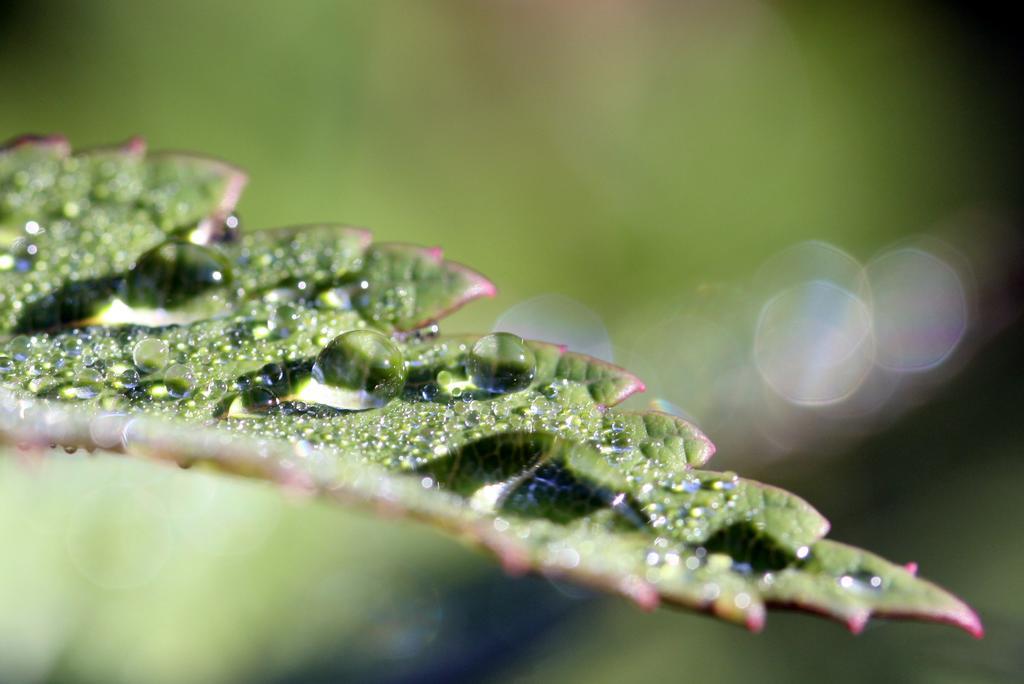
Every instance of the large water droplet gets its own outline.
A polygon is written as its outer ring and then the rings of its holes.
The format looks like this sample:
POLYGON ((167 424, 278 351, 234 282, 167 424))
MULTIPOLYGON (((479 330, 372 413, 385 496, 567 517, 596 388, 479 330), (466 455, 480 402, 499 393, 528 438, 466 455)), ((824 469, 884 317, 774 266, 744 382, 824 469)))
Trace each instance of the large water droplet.
POLYGON ((32 342, 30 338, 24 335, 20 335, 11 339, 7 347, 14 359, 18 361, 24 361, 31 354, 32 348, 32 342))
POLYGON ((126 389, 133 389, 138 386, 140 379, 139 373, 133 367, 119 371, 112 380, 115 387, 126 389))
POLYGON ((144 338, 137 343, 133 350, 133 360, 136 366, 144 373, 152 373, 163 369, 168 361, 169 352, 168 345, 162 340, 155 338, 144 338))
POLYGON ((215 249, 177 240, 171 240, 143 254, 126 277, 126 302, 135 307, 166 308, 180 305, 201 293, 228 285, 233 280, 229 261, 215 249))
POLYGON ((104 388, 104 379, 101 373, 94 369, 88 368, 82 368, 76 375, 74 381, 74 386, 71 390, 72 394, 69 398, 88 399, 96 397, 104 388))
POLYGON ((60 339, 59 346, 62 351, 68 355, 77 357, 82 354, 83 345, 82 340, 77 337, 70 336, 60 339))
POLYGON ((273 391, 265 387, 255 387, 245 392, 241 395, 242 406, 247 411, 264 411, 279 404, 279 399, 273 391))
POLYGON ((406 369, 402 351, 390 338, 378 332, 367 330, 356 330, 344 333, 333 339, 319 354, 312 370, 313 377, 320 383, 333 387, 366 393, 378 401, 388 401, 400 393, 406 381, 406 369))
POLYGON ((192 371, 188 366, 181 364, 175 364, 168 368, 164 376, 164 383, 169 394, 176 399, 186 398, 190 396, 195 386, 196 380, 192 371))
POLYGON ((274 337, 281 339, 289 337, 293 333, 300 315, 298 308, 289 304, 280 304, 272 311, 267 323, 267 327, 274 337))
POLYGON ((481 337, 474 345, 467 359, 467 370, 474 384, 478 387, 490 392, 501 393, 518 391, 528 387, 536 375, 536 359, 534 354, 521 338, 509 333, 500 332, 481 337))

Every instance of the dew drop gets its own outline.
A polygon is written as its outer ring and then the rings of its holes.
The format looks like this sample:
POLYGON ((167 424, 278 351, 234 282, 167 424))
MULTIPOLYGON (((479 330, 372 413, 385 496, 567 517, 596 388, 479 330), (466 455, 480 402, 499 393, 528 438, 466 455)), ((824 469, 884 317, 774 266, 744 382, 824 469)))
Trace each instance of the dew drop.
POLYGON ((326 290, 319 295, 318 300, 324 307, 335 309, 351 309, 352 307, 350 292, 349 288, 340 287, 338 288, 331 288, 326 290))
POLYGON ((869 572, 860 570, 855 572, 845 574, 836 579, 839 586, 847 590, 862 592, 877 591, 881 589, 883 585, 883 579, 879 576, 869 572))
POLYGON ((481 337, 473 346, 467 359, 467 370, 474 384, 481 389, 495 393, 515 392, 527 388, 536 376, 536 359, 534 354, 522 339, 510 333, 499 332, 481 337))
POLYGON ((71 336, 61 338, 59 345, 61 350, 67 355, 76 357, 81 355, 83 346, 82 340, 77 337, 71 336))
POLYGON ((24 335, 19 335, 10 340, 7 347, 14 359, 18 361, 24 361, 30 355, 32 348, 32 343, 30 338, 24 335))
POLYGON ((182 399, 190 396, 195 386, 196 379, 192 371, 188 366, 181 364, 174 364, 168 368, 164 376, 164 383, 170 396, 177 399, 182 399))
POLYGON ((104 388, 103 375, 98 371, 91 368, 84 368, 75 376, 75 385, 73 390, 74 398, 83 399, 88 399, 96 397, 104 388))
POLYGON ((171 240, 143 254, 127 275, 125 298, 128 304, 138 307, 161 308, 175 307, 204 292, 229 285, 232 279, 230 265, 227 259, 216 249, 178 240, 171 240))
POLYGON ((279 402, 278 398, 273 391, 265 387, 256 387, 249 390, 242 395, 242 406, 247 411, 264 411, 278 404, 279 402))
POLYGON ((392 340, 381 333, 369 330, 353 330, 335 337, 319 354, 312 370, 312 375, 317 382, 336 388, 366 393, 377 401, 387 401, 397 396, 404 386, 407 372, 402 352, 392 340))
POLYGON ((134 389, 139 384, 140 376, 138 372, 133 368, 129 368, 116 375, 115 384, 124 389, 134 389))
POLYGON ((289 337, 294 330, 299 314, 297 307, 287 304, 281 304, 275 308, 268 320, 267 325, 268 330, 278 339, 283 339, 289 337))
POLYGON ((156 372, 164 368, 168 362, 169 354, 168 345, 162 340, 155 338, 144 338, 134 346, 132 354, 134 362, 141 372, 146 373, 156 372))

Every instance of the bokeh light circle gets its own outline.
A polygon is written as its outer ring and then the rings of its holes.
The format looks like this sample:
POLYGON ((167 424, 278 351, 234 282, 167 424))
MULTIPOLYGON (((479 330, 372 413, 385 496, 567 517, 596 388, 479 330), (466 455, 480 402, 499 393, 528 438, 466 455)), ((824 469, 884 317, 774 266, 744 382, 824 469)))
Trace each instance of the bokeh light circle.
POLYGON ((871 299, 870 287, 862 264, 849 253, 837 246, 824 241, 812 240, 795 244, 780 251, 765 261, 754 276, 753 289, 754 293, 776 293, 793 286, 814 281, 828 281, 851 293, 870 305, 871 299))
POLYGON ((901 372, 918 372, 935 368, 950 356, 962 340, 968 325, 968 307, 963 283, 956 270, 937 255, 918 247, 904 247, 886 251, 868 264, 866 270, 874 295, 874 325, 877 342, 877 362, 884 368, 901 372))
POLYGON ((848 397, 863 383, 874 363, 874 344, 870 309, 860 297, 830 281, 814 280, 786 288, 768 300, 762 309, 757 323, 754 342, 754 360, 761 377, 774 392, 790 402, 801 405, 827 405, 848 397))

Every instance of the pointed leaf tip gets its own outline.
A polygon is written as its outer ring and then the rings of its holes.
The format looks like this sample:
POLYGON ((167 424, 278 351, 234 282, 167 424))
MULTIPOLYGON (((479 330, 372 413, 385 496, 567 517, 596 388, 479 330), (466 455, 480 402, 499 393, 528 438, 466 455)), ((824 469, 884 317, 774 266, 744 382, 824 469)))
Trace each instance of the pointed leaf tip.
POLYGON ((970 616, 959 624, 975 639, 982 639, 985 635, 985 630, 982 622, 977 614, 972 610, 970 610, 970 616))
POLYGON ((653 584, 644 580, 637 576, 632 575, 623 578, 619 585, 619 590, 622 595, 628 598, 643 611, 647 612, 651 612, 658 608, 660 604, 660 594, 653 584))
POLYGON ((209 176, 221 178, 222 186, 211 214, 216 217, 224 218, 234 210, 248 181, 248 174, 241 168, 216 157, 185 152, 169 151, 158 151, 148 155, 146 159, 155 164, 162 165, 166 168, 180 167, 206 171, 209 176))
POLYGON ((858 635, 862 633, 870 619, 870 611, 862 611, 853 614, 847 618, 846 624, 850 632, 855 635, 858 635))
POLYGON ((759 602, 748 611, 745 624, 748 630, 753 633, 760 633, 764 629, 766 615, 764 605, 759 602))
POLYGON ((637 394, 646 392, 647 388, 646 384, 636 375, 629 371, 619 366, 594 358, 595 364, 601 364, 608 368, 609 372, 613 372, 619 375, 622 379, 621 388, 617 394, 608 399, 608 405, 616 405, 637 394))
POLYGON ((118 144, 110 145, 103 145, 77 150, 76 155, 85 157, 102 156, 110 157, 115 156, 123 156, 133 158, 137 160, 144 158, 147 151, 147 144, 144 138, 137 136, 133 136, 118 144))
POLYGON ((229 167, 228 172, 228 180, 218 207, 221 213, 226 215, 235 209, 248 182, 248 174, 244 171, 236 167, 229 167))
POLYGON ((139 136, 134 136, 123 144, 123 148, 127 154, 138 156, 143 156, 147 149, 147 145, 145 139, 139 136))
POLYGON ((903 566, 891 563, 874 554, 845 544, 824 539, 813 544, 802 567, 789 569, 776 575, 772 584, 763 590, 770 604, 782 607, 796 607, 836 619, 844 623, 853 631, 859 631, 870 617, 907 619, 947 624, 958 627, 978 638, 984 632, 977 614, 965 603, 947 591, 928 581, 916 577, 903 566))
POLYGON ((494 285, 480 274, 460 264, 442 259, 438 250, 401 243, 375 243, 367 250, 362 271, 357 275, 368 286, 354 301, 357 308, 375 325, 399 331, 408 331, 431 324, 471 301, 483 296, 494 296, 494 285))
POLYGON ((569 351, 567 345, 532 341, 528 343, 537 355, 538 367, 538 378, 542 380, 552 377, 580 383, 586 386, 595 402, 604 406, 615 406, 630 396, 644 390, 644 384, 632 373, 616 365, 590 355, 569 351))
POLYGON ((70 144, 68 140, 65 136, 58 134, 47 135, 33 134, 27 134, 12 138, 0 145, 0 153, 7 151, 12 151, 30 147, 49 148, 56 152, 58 156, 68 156, 71 152, 70 144))
POLYGON ((977 612, 964 602, 950 595, 953 604, 949 609, 926 612, 919 612, 895 609, 891 610, 880 609, 874 612, 877 617, 892 619, 909 619, 944 624, 961 629, 975 639, 982 639, 985 634, 984 626, 977 612))
POLYGON ((497 288, 493 282, 478 272, 457 262, 446 262, 449 268, 454 272, 458 273, 467 283, 458 304, 460 306, 473 300, 482 297, 492 298, 498 294, 497 288))

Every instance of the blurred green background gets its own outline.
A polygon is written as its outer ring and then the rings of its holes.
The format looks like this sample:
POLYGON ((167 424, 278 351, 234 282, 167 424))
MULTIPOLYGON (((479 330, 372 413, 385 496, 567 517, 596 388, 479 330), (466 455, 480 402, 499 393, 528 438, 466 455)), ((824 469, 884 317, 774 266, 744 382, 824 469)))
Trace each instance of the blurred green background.
POLYGON ((562 0, 327 2, 67 2, 0 4, 0 138, 27 132, 63 132, 79 147, 142 134, 153 148, 190 148, 236 162, 252 176, 239 210, 247 229, 320 220, 367 225, 382 239, 434 244, 493 278, 501 295, 458 313, 442 327, 450 332, 526 327, 638 369, 664 406, 693 417, 720 446, 715 465, 785 486, 805 496, 833 520, 833 536, 909 562, 977 607, 989 631, 983 642, 937 625, 875 623, 859 638, 816 618, 773 613, 762 636, 673 610, 644 615, 631 605, 540 578, 509 579, 486 558, 422 526, 290 498, 266 486, 109 458, 61 454, 43 462, 0 458, 0 682, 439 681, 1020 681, 1024 676, 1024 551, 1016 487, 1024 480, 1021 349, 1019 59, 997 16, 951 3, 562 0), (768 308, 777 289, 846 278, 851 311, 768 308), (833 349, 859 345, 857 311, 873 316, 861 362, 843 357, 808 379, 784 351, 817 350, 825 329, 833 349), (898 326, 923 311, 928 344, 923 362, 878 370, 888 329, 900 340, 920 338, 898 326), (929 268, 886 273, 905 287, 860 293, 895 243, 929 255, 929 268), (918 289, 922 300, 894 297, 918 289))

